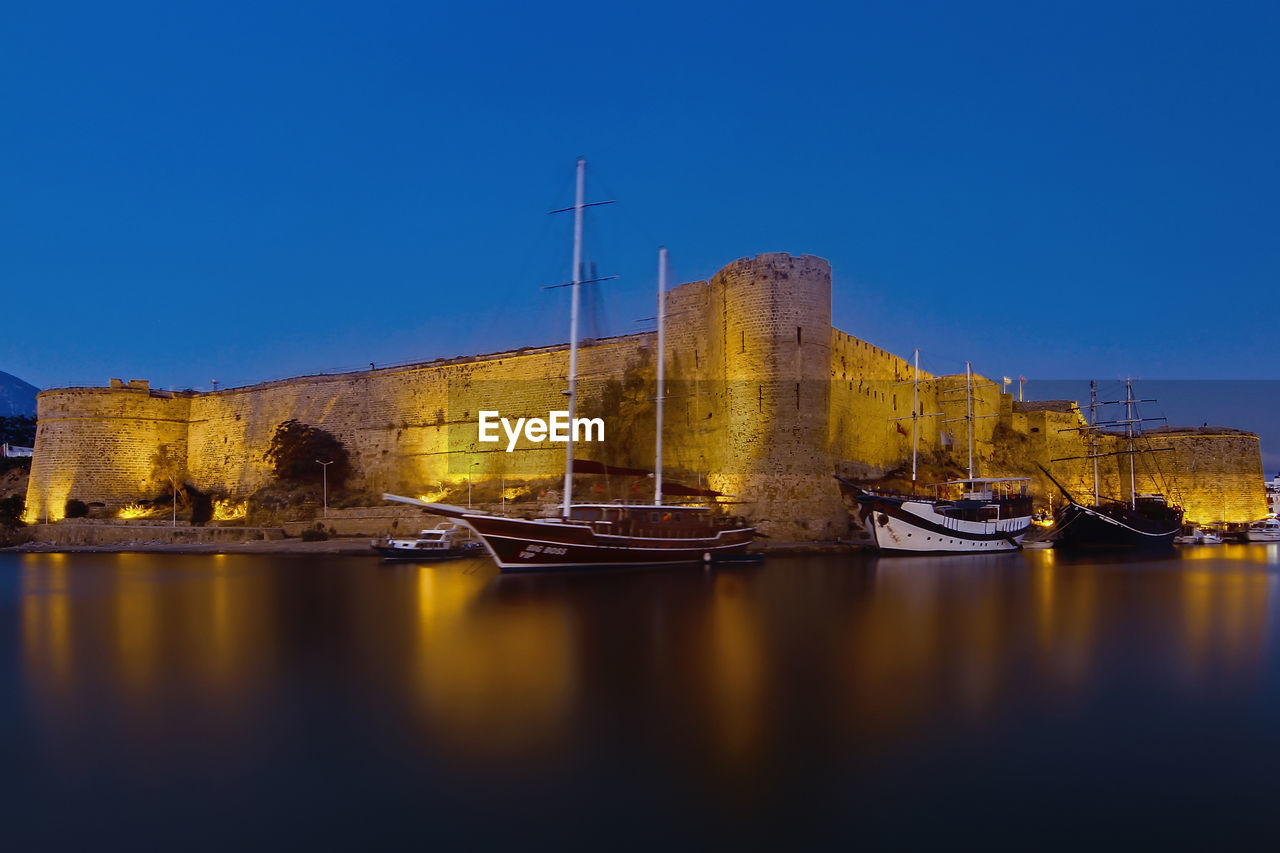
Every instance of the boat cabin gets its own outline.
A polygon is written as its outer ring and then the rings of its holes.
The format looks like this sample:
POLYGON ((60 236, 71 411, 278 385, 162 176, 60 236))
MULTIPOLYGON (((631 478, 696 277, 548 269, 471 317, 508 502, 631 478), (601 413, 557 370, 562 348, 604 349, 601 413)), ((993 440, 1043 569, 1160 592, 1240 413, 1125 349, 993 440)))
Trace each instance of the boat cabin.
POLYGON ((714 535, 717 530, 744 528, 750 526, 742 519, 727 517, 714 512, 709 507, 671 505, 591 504, 571 506, 568 522, 587 525, 598 533, 626 536, 695 538, 714 535))
POLYGON ((1030 478, 971 478, 934 484, 936 499, 933 509, 941 515, 965 521, 992 522, 1017 517, 1030 516, 1032 509, 1029 488, 1030 478))
POLYGON ((1017 477, 1005 478, 971 478, 934 484, 935 495, 938 500, 991 501, 1005 501, 1029 497, 1030 478, 1017 477))

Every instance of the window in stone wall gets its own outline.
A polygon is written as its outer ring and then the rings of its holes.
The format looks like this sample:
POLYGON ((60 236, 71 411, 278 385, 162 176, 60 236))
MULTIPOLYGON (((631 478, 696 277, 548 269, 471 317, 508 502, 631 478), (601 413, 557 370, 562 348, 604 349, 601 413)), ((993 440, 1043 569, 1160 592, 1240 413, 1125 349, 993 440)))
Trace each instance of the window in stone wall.
POLYGON ((797 326, 796 329, 796 340, 798 347, 802 342, 802 331, 801 327, 797 326))

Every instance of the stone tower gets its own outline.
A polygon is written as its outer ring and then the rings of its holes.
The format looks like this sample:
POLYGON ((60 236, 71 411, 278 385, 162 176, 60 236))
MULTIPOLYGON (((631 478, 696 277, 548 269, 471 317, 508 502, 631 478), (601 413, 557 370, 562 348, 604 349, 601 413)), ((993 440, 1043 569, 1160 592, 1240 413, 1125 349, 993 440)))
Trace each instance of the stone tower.
POLYGON ((768 535, 781 539, 835 538, 849 525, 832 475, 832 464, 826 452, 830 400, 831 274, 828 262, 815 256, 777 253, 742 259, 726 266, 709 282, 706 306, 708 369, 717 381, 719 440, 707 478, 713 487, 744 501, 744 509, 768 535))

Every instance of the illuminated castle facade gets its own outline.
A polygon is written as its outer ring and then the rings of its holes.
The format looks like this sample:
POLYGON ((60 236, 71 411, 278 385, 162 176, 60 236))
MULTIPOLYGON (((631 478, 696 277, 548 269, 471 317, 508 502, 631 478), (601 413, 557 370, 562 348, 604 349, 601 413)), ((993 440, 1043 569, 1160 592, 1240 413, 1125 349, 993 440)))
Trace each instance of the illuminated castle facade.
MULTIPOLYGON (((535 417, 563 407, 569 353, 562 344, 337 375, 310 376, 206 393, 153 391, 145 381, 113 382, 107 387, 55 389, 39 394, 37 438, 27 498, 27 519, 60 518, 68 498, 115 507, 164 492, 174 469, 200 490, 243 499, 272 480, 264 452, 277 425, 291 419, 324 428, 344 441, 355 467, 350 486, 371 492, 434 493, 461 481, 551 484, 563 471, 564 445, 521 441, 516 448, 478 442, 478 411, 495 410, 512 417, 535 417)), ((718 490, 739 503, 737 509, 776 539, 831 539, 847 533, 848 521, 832 473, 876 477, 909 461, 912 444, 896 419, 911 413, 911 364, 831 326, 831 271, 827 261, 809 255, 767 254, 732 262, 708 281, 682 285, 668 292, 664 466, 673 479, 718 490)), ((606 442, 579 446, 578 457, 631 468, 652 458, 656 335, 645 333, 586 342, 580 352, 579 412, 605 417, 606 442)), ((1257 435, 1234 430, 1197 429, 1153 434, 1152 443, 1171 448, 1162 461, 1163 475, 1193 521, 1244 521, 1261 517, 1268 511, 1257 435)), ((974 405, 994 417, 973 420, 979 467, 984 474, 1034 474, 1035 463, 1086 453, 1080 432, 1062 432, 1084 423, 1074 404, 1018 404, 992 383, 980 382, 974 405)), ((921 409, 952 419, 965 415, 964 377, 920 375, 921 409)), ((959 463, 968 454, 963 422, 954 448, 935 423, 919 435, 922 456, 959 463)), ((1092 492, 1092 464, 1056 463, 1053 468, 1067 487, 1092 492)), ((1127 490, 1128 470, 1115 456, 1103 467, 1104 493, 1127 490)), ((631 483, 632 497, 650 497, 638 483, 631 483)), ((1051 487, 1040 479, 1036 493, 1047 496, 1051 487)))

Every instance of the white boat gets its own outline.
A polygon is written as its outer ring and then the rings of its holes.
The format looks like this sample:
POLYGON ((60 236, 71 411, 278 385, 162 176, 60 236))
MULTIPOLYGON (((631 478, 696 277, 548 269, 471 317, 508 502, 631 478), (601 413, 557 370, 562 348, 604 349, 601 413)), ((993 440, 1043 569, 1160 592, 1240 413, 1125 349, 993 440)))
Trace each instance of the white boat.
POLYGON ((1272 517, 1263 521, 1253 523, 1242 531, 1242 537, 1245 542, 1260 543, 1280 542, 1280 520, 1272 517))
MULTIPOLYGON (((936 554, 989 553, 1018 550, 1031 525, 1032 501, 1029 491, 1030 477, 974 478, 973 382, 971 366, 966 364, 967 415, 963 418, 969 425, 969 477, 934 485, 934 496, 883 494, 837 476, 856 521, 868 532, 878 552, 891 554, 932 553, 936 554)), ((937 416, 918 414, 918 353, 917 349, 911 421, 913 437, 912 469, 913 489, 917 465, 916 422, 919 418, 937 416)))
POLYGON ((1018 550, 1030 525, 1031 501, 1028 490, 1029 478, 971 478, 936 485, 937 498, 877 494, 841 479, 846 492, 854 491, 859 521, 870 534, 878 551, 889 553, 988 553, 1018 550))
POLYGON ((1213 545, 1222 544, 1222 537, 1215 531, 1196 527, 1192 525, 1182 527, 1182 531, 1174 537, 1174 545, 1213 545))
POLYGON ((477 552, 481 549, 480 543, 472 540, 466 527, 451 522, 440 522, 435 528, 422 530, 416 538, 397 538, 389 536, 371 541, 371 547, 386 559, 403 559, 421 561, 433 561, 453 559, 477 552))

